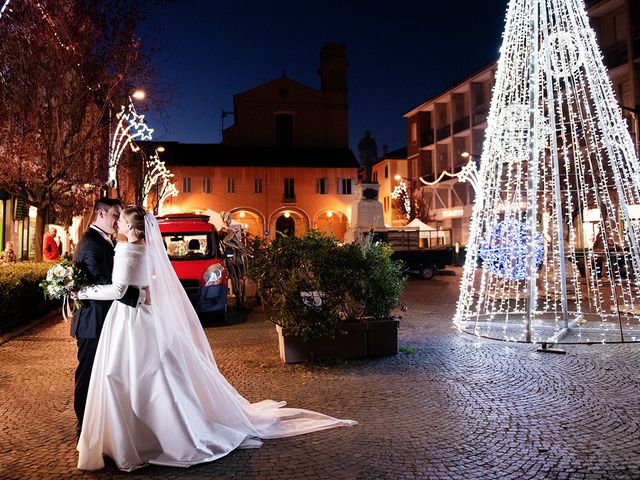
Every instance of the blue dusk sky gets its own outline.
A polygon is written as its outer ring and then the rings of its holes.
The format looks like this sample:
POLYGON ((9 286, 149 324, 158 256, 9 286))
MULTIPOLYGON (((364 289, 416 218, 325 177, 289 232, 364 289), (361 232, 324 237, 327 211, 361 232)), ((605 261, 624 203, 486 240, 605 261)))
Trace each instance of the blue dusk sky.
MULTIPOLYGON (((286 0, 266 1, 237 0, 233 1, 177 0, 152 12, 141 30, 142 42, 158 49, 151 57, 157 75, 158 89, 168 99, 158 110, 146 113, 149 126, 155 129, 154 139, 196 143, 217 143, 221 141, 221 110, 233 110, 233 95, 263 84, 281 76, 285 72, 288 77, 316 89, 320 88, 318 70, 322 45, 326 42, 345 42, 348 62, 350 147, 357 153, 356 145, 366 129, 370 130, 381 152, 384 143, 392 150, 406 145, 406 124, 403 114, 497 58, 508 0, 336 1, 311 2, 286 0)), ((225 128, 232 123, 234 117, 226 117, 225 128)))

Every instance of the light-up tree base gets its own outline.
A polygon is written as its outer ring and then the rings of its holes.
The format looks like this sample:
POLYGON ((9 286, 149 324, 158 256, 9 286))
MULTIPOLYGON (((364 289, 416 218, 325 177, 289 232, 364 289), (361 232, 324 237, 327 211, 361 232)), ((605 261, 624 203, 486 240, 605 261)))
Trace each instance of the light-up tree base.
POLYGON ((481 336, 513 341, 554 343, 573 342, 640 342, 640 165, 613 91, 582 0, 510 0, 484 145, 459 300, 454 321, 459 330, 481 336))

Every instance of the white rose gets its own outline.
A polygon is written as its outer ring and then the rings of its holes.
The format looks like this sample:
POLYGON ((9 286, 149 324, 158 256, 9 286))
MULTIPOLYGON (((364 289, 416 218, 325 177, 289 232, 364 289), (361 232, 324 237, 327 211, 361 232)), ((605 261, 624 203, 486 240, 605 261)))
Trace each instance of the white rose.
POLYGON ((52 268, 53 272, 56 277, 64 277, 66 270, 63 266, 58 264, 52 268))
POLYGON ((74 274, 74 269, 70 266, 66 268, 66 274, 67 278, 72 279, 74 274))
POLYGON ((53 285, 49 285, 47 288, 47 291, 50 297, 55 298, 56 294, 55 289, 53 285))

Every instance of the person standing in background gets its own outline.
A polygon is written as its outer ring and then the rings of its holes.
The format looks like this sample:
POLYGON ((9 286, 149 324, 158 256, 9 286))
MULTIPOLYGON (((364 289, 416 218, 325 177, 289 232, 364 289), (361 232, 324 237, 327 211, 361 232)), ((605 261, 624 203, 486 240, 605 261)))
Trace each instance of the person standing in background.
POLYGON ((16 255, 14 251, 14 245, 12 241, 8 241, 6 244, 5 250, 0 253, 0 263, 16 263, 17 259, 16 255))
POLYGON ((55 227, 51 227, 48 232, 45 233, 43 240, 43 256, 46 261, 55 261, 59 259, 60 254, 56 240, 57 231, 55 227))

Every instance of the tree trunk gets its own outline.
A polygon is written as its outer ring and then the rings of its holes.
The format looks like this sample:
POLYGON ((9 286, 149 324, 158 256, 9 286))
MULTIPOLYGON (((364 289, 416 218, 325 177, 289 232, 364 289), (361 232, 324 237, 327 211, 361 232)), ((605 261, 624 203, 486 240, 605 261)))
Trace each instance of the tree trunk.
POLYGON ((35 262, 43 262, 43 252, 42 250, 44 233, 46 225, 47 217, 47 208, 43 207, 39 207, 37 211, 35 230, 35 256, 34 258, 35 262))

